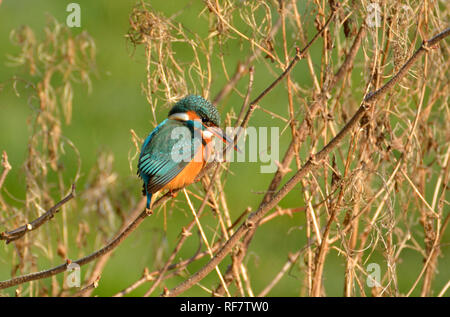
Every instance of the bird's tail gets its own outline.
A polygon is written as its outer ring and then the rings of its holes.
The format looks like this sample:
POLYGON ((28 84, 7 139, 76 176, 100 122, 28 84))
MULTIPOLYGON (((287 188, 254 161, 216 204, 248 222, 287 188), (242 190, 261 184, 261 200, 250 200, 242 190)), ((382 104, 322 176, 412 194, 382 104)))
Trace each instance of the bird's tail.
POLYGON ((150 207, 152 197, 152 193, 148 192, 147 184, 148 183, 144 180, 142 192, 142 194, 147 196, 147 201, 146 208, 149 209, 150 207))
POLYGON ((147 197, 147 201, 146 208, 149 209, 150 209, 150 206, 152 197, 152 193, 148 193, 147 191, 146 195, 147 197))

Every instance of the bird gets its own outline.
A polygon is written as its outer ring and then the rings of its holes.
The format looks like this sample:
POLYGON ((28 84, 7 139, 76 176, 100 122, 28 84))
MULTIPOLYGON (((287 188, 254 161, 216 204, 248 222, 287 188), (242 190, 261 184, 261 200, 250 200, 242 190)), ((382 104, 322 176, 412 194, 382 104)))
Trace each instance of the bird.
POLYGON ((231 143, 230 139, 226 136, 220 128, 220 114, 216 107, 209 101, 198 95, 188 95, 175 103, 169 112, 168 117, 155 127, 143 142, 138 161, 137 175, 143 180, 143 188, 142 192, 147 198, 146 208, 150 209, 152 195, 160 191, 167 190, 171 193, 192 183, 211 158, 212 152, 212 137, 218 137, 225 143, 231 143))

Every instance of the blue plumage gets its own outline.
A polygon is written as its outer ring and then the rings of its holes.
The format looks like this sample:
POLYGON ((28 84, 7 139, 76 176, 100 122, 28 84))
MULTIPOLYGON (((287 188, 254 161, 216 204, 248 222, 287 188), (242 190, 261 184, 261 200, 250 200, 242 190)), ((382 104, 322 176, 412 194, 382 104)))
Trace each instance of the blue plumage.
POLYGON ((151 194, 155 193, 160 190, 166 185, 182 171, 192 159, 194 155, 199 148, 200 143, 193 140, 194 136, 194 131, 193 126, 176 120, 166 119, 154 129, 144 141, 138 163, 138 173, 144 182, 143 187, 143 192, 147 197, 147 208, 150 208, 151 194))
POLYGON ((220 115, 216 108, 208 101, 200 96, 191 95, 184 98, 177 102, 172 108, 169 113, 169 118, 160 123, 147 137, 142 146, 138 164, 138 175, 143 179, 143 194, 147 196, 147 208, 150 208, 151 199, 153 194, 164 188, 172 190, 193 182, 199 171, 198 164, 191 165, 192 170, 186 170, 186 173, 181 174, 179 178, 175 179, 192 160, 199 150, 211 140, 205 141, 201 133, 206 129, 220 126, 220 115))

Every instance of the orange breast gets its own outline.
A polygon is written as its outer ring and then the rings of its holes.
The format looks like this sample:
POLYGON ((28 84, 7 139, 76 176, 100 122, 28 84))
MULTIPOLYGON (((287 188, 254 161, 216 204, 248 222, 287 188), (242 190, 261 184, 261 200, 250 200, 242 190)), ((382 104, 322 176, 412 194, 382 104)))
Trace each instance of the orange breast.
POLYGON ((205 165, 209 157, 211 148, 210 150, 209 142, 211 140, 207 140, 206 151, 204 151, 205 147, 206 146, 202 145, 195 155, 194 159, 173 179, 166 185, 162 189, 162 190, 166 189, 171 190, 179 189, 184 187, 194 182, 195 179, 205 165))

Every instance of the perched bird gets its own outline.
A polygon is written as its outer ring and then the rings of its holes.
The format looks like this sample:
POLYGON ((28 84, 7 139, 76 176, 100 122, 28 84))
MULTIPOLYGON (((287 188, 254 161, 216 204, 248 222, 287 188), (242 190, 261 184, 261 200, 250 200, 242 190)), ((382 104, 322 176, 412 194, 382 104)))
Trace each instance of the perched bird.
POLYGON ((165 189, 173 191, 193 183, 196 177, 210 159, 213 135, 227 143, 231 142, 220 129, 220 116, 218 110, 211 103, 200 96, 189 95, 176 103, 169 112, 168 118, 159 124, 148 136, 143 143, 138 163, 138 174, 143 181, 143 194, 147 196, 147 208, 150 208, 152 194, 165 189))

